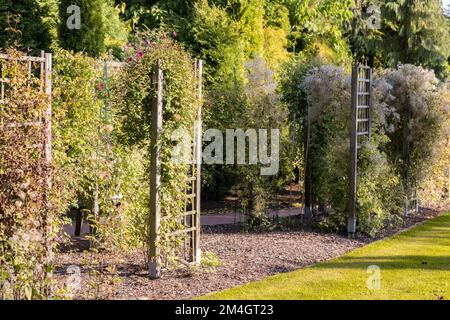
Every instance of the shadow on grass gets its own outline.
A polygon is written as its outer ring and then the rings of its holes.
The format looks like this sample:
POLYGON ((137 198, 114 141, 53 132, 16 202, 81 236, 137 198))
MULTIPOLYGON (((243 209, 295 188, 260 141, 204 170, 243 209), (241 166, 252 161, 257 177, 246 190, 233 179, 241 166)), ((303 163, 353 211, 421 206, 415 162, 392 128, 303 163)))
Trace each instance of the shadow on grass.
POLYGON ((450 256, 435 256, 435 257, 423 255, 403 255, 399 256, 374 256, 352 257, 342 257, 339 262, 333 262, 315 265, 315 268, 324 269, 365 269, 371 265, 376 265, 383 269, 388 269, 392 270, 399 269, 412 269, 435 270, 450 270, 450 256))

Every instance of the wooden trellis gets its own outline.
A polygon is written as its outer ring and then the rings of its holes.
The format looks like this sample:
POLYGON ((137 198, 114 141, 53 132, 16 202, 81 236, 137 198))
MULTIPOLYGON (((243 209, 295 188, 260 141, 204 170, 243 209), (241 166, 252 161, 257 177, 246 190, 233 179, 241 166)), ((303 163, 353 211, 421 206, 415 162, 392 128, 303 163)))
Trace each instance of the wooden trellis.
POLYGON ((371 136, 371 118, 372 96, 372 70, 369 66, 355 65, 352 71, 352 121, 350 145, 350 187, 348 227, 348 233, 350 237, 356 234, 356 223, 357 215, 356 210, 357 188, 357 164, 358 150, 362 144, 370 140, 371 136))
MULTIPOLYGON (((51 179, 52 143, 51 125, 52 105, 51 101, 52 91, 52 83, 51 79, 52 69, 52 53, 46 53, 42 51, 40 57, 26 56, 22 56, 16 57, 5 54, 0 54, 0 62, 3 60, 15 60, 27 64, 29 72, 28 73, 29 77, 38 77, 41 84, 39 90, 43 90, 49 97, 47 107, 44 113, 38 118, 22 123, 9 123, 4 125, 11 127, 28 127, 32 126, 37 127, 41 127, 43 132, 43 140, 41 144, 34 146, 42 149, 44 156, 46 168, 46 175, 45 179, 47 188, 51 190, 51 179)), ((6 91, 9 85, 10 80, 6 78, 2 78, 0 73, 0 105, 4 105, 7 104, 6 97, 6 91)))
MULTIPOLYGON (((201 168, 202 146, 202 113, 201 109, 202 93, 202 81, 203 65, 201 60, 195 62, 195 69, 196 96, 198 103, 198 110, 193 130, 194 141, 191 147, 193 159, 189 173, 190 173, 189 182, 186 187, 184 212, 181 213, 179 221, 182 227, 165 235, 166 238, 172 239, 181 238, 183 243, 177 253, 178 255, 177 260, 184 264, 199 264, 201 259, 200 240, 201 222, 200 224, 201 204, 201 168)), ((151 152, 150 201, 150 219, 149 226, 150 230, 149 244, 149 277, 158 279, 161 275, 161 271, 163 263, 163 258, 158 245, 160 241, 160 231, 161 223, 167 217, 161 217, 161 156, 160 158, 161 147, 158 141, 163 128, 163 90, 164 76, 159 60, 153 71, 152 81, 156 95, 153 101, 151 110, 152 118, 151 128, 152 133, 150 146, 151 152)))
POLYGON ((52 258, 52 246, 50 242, 50 236, 52 233, 52 217, 51 212, 52 208, 49 196, 52 186, 52 129, 51 125, 52 109, 52 81, 51 77, 52 73, 52 54, 42 51, 40 57, 26 56, 13 56, 6 54, 0 54, 0 108, 8 105, 7 96, 7 91, 9 87, 10 79, 2 78, 1 70, 3 70, 4 62, 8 60, 26 64, 28 68, 28 77, 39 79, 39 87, 35 90, 42 90, 48 97, 47 107, 43 113, 33 118, 20 123, 5 123, 0 118, 0 130, 7 128, 13 129, 20 128, 35 127, 40 131, 41 141, 30 147, 39 149, 44 161, 44 170, 43 170, 46 193, 45 197, 46 201, 46 209, 47 213, 44 218, 45 222, 43 232, 46 240, 47 256, 47 262, 50 263, 52 258))

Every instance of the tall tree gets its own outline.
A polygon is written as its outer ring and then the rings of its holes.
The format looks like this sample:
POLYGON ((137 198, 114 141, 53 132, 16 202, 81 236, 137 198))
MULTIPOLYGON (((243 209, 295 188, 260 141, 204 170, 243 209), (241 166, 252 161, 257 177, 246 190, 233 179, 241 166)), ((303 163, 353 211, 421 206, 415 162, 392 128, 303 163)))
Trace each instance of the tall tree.
POLYGON ((444 15, 441 0, 405 0, 401 1, 385 0, 382 6, 382 30, 384 34, 381 45, 383 51, 386 64, 391 67, 395 67, 399 63, 419 64, 434 70, 441 79, 446 77, 447 61, 450 54, 450 40, 449 27, 444 15))
POLYGON ((76 51, 84 51, 92 55, 96 55, 105 50, 105 32, 104 21, 102 15, 102 7, 104 0, 61 0, 59 9, 61 21, 59 31, 61 46, 66 49, 70 49, 76 51), (81 20, 80 29, 69 29, 67 25, 67 21, 73 13, 71 12, 67 13, 68 6, 75 5, 80 8, 81 20))
POLYGON ((109 49, 114 49, 119 55, 119 49, 127 40, 128 34, 126 25, 119 17, 120 10, 114 7, 114 0, 61 0, 59 8, 60 21, 59 32, 60 43, 61 47, 79 52, 82 51, 87 53, 92 56, 97 56, 109 49), (67 9, 72 5, 77 5, 80 9, 80 28, 69 28, 67 24, 68 20, 72 21, 72 17, 75 12, 67 9))

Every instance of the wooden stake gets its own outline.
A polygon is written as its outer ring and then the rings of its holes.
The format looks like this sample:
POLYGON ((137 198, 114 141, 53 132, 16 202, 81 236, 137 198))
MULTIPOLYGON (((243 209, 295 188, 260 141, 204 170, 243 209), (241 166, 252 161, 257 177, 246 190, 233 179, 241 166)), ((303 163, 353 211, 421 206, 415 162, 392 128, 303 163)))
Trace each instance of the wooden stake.
POLYGON ((45 113, 44 122, 44 134, 45 138, 44 145, 44 150, 45 160, 47 167, 47 171, 46 182, 48 189, 51 189, 52 184, 51 179, 52 148, 52 133, 51 129, 52 127, 51 123, 52 111, 52 82, 51 78, 52 70, 52 53, 45 53, 45 92, 48 96, 48 101, 47 108, 45 113))
POLYGON ((358 66, 354 65, 352 71, 352 90, 351 113, 351 126, 350 149, 350 168, 349 172, 350 176, 349 205, 349 209, 348 224, 347 229, 349 237, 353 237, 356 231, 356 203, 357 181, 357 144, 358 140, 357 135, 357 120, 358 88, 358 66))
POLYGON ((195 259, 195 263, 200 265, 201 257, 200 239, 201 233, 201 175, 202 153, 202 100, 203 96, 202 87, 203 64, 202 60, 199 60, 197 69, 198 75, 198 108, 195 139, 196 139, 195 145, 196 147, 196 183, 195 192, 196 196, 195 201, 196 201, 195 206, 196 213, 195 218, 195 228, 196 226, 195 235, 194 245, 195 259))
POLYGON ((307 118, 304 121, 304 153, 305 157, 304 161, 304 174, 305 178, 304 183, 304 208, 303 217, 306 221, 310 222, 312 219, 312 173, 311 162, 309 154, 310 148, 309 144, 310 142, 310 133, 311 129, 309 121, 309 110, 307 118))
POLYGON ((44 59, 45 57, 44 74, 44 87, 45 93, 48 97, 47 107, 44 116, 44 158, 46 170, 45 182, 47 191, 46 200, 46 204, 47 214, 45 218, 47 259, 47 263, 50 264, 53 260, 53 254, 51 237, 53 232, 52 227, 53 222, 52 215, 52 208, 50 200, 50 195, 52 187, 52 178, 51 180, 52 172, 52 125, 51 121, 52 113, 52 53, 40 53, 44 59))
POLYGON ((152 84, 157 93, 156 99, 152 100, 151 121, 151 139, 150 143, 151 161, 150 192, 150 208, 149 231, 150 235, 149 240, 149 277, 155 279, 161 277, 161 259, 159 245, 159 238, 161 215, 161 197, 160 193, 161 183, 161 158, 160 135, 162 130, 163 94, 163 74, 159 59, 153 72, 152 80, 152 84))

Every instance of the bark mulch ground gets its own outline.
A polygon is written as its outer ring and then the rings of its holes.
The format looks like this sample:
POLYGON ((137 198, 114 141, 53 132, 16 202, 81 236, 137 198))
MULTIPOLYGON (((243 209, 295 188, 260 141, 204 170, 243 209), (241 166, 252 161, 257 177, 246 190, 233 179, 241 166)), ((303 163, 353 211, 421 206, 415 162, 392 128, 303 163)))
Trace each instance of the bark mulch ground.
MULTIPOLYGON (((375 240, 367 238, 349 239, 345 236, 305 230, 293 231, 279 231, 248 233, 243 232, 235 224, 225 226, 204 227, 202 238, 202 252, 212 252, 222 262, 217 267, 218 259, 209 259, 209 265, 197 270, 190 268, 165 272, 160 280, 151 280, 147 278, 146 266, 142 252, 114 254, 104 252, 94 253, 87 251, 67 251, 57 255, 57 269, 55 276, 61 286, 76 281, 67 271, 69 266, 74 265, 81 267, 81 288, 72 298, 82 299, 187 299, 261 279, 268 276, 294 270, 342 255, 351 250, 375 240)), ((411 216, 400 226, 387 230, 377 239, 391 235, 437 215, 436 211, 427 211, 411 216)))

